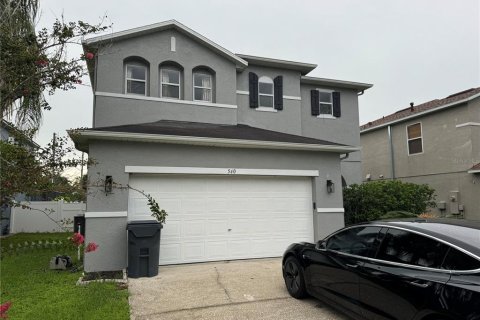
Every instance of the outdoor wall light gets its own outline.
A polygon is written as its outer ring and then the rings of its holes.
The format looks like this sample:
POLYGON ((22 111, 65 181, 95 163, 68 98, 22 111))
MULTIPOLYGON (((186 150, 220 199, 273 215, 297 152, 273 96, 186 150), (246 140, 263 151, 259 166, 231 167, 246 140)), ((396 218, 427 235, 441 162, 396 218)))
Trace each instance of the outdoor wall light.
POLYGON ((104 185, 106 196, 108 193, 112 193, 113 185, 113 177, 111 176, 106 176, 105 181, 105 187, 104 185))
POLYGON ((333 181, 331 180, 327 180, 326 182, 327 192, 330 193, 334 193, 335 189, 335 185, 333 181))

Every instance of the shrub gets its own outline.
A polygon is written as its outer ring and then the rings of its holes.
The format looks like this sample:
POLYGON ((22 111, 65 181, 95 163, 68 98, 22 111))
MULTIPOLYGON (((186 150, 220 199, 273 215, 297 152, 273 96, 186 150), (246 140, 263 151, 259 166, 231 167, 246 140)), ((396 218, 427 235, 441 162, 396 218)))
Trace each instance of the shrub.
POLYGON ((355 223, 380 219, 385 214, 392 211, 404 211, 418 215, 424 213, 428 207, 435 207, 434 196, 435 190, 424 184, 420 185, 411 183, 407 183, 397 180, 386 180, 384 181, 377 181, 365 183, 360 185, 354 184, 347 187, 343 190, 343 196, 345 211, 345 224, 348 225, 355 223))

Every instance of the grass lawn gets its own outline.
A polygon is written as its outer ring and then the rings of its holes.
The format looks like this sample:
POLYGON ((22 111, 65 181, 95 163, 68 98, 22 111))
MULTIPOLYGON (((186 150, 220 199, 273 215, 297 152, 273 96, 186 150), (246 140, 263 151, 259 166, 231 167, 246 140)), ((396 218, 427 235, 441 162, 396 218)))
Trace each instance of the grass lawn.
POLYGON ((49 259, 58 254, 66 254, 72 257, 76 265, 76 248, 68 244, 67 239, 72 233, 34 233, 32 234, 19 234, 1 239, 2 255, 0 262, 0 302, 12 301, 12 305, 8 313, 10 319, 129 319, 128 290, 111 283, 92 283, 86 286, 75 286, 76 282, 81 275, 81 271, 76 272, 49 270, 49 259), (15 248, 20 244, 25 247, 25 241, 38 243, 39 239, 44 244, 45 240, 52 241, 61 241, 67 245, 46 248, 40 247, 12 250, 11 245, 15 248))

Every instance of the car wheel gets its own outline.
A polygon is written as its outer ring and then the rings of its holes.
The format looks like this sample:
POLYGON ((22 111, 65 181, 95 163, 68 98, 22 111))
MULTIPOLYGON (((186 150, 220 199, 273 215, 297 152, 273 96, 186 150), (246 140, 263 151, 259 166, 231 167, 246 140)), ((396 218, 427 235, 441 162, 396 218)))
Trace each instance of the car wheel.
POLYGON ((303 270, 298 261, 294 257, 290 257, 285 260, 283 271, 283 275, 288 292, 293 297, 297 299, 301 299, 306 297, 307 295, 304 278, 303 270))

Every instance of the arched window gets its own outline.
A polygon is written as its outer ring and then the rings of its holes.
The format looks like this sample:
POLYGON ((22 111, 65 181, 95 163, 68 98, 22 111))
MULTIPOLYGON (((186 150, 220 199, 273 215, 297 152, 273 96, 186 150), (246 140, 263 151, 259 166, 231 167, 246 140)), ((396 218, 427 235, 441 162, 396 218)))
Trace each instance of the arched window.
POLYGON ((214 71, 209 68, 205 67, 198 67, 193 69, 193 100, 196 101, 214 102, 214 71))
POLYGON ((125 78, 125 94, 131 94, 142 95, 147 96, 148 92, 149 63, 142 58, 138 57, 131 57, 124 60, 125 78))
POLYGON ((172 99, 182 99, 183 85, 182 87, 183 79, 183 68, 178 64, 174 62, 165 62, 160 65, 160 97, 172 99))
POLYGON ((259 107, 266 107, 273 108, 274 106, 274 84, 272 79, 268 77, 264 76, 263 76, 259 78, 258 87, 259 103, 259 107))

